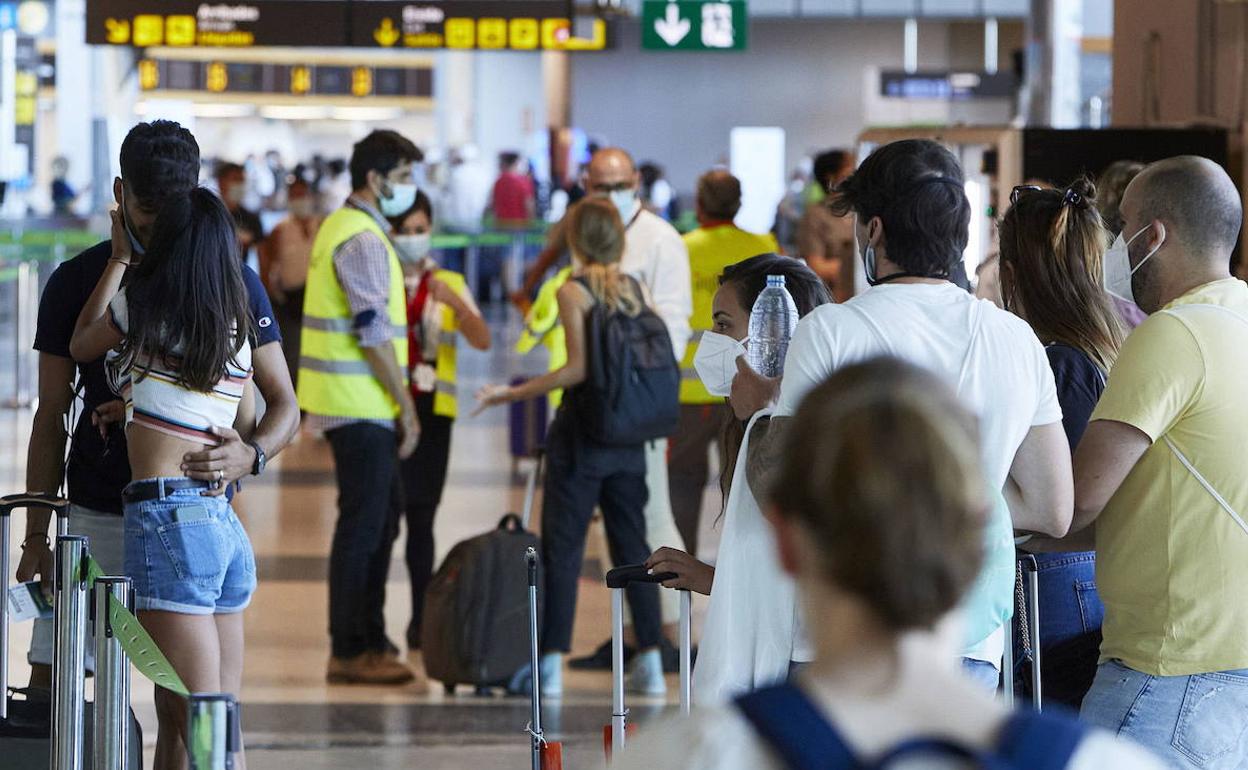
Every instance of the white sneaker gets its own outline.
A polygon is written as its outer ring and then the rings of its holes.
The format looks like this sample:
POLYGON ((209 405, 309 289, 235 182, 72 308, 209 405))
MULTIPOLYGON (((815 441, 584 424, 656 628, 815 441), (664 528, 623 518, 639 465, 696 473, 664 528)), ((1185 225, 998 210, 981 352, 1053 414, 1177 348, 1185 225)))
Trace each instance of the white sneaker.
POLYGON ((661 696, 666 694, 667 690, 664 677, 661 653, 659 649, 652 649, 644 652, 637 653, 633 658, 626 676, 626 691, 633 694, 652 696, 661 696))

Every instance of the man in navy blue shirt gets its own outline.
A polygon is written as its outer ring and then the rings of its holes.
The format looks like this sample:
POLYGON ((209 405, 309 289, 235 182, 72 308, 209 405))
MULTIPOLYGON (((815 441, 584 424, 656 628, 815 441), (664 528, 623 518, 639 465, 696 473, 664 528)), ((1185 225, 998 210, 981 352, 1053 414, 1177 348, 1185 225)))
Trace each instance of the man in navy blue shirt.
MULTIPOLYGON (((39 401, 28 451, 27 490, 54 494, 67 479, 71 533, 89 536, 91 553, 107 574, 123 574, 121 491, 130 480, 122 402, 109 386, 103 358, 80 366, 70 357, 69 344, 78 316, 104 270, 111 253, 110 241, 103 241, 57 267, 42 294, 34 346, 39 352, 39 401), (66 426, 79 396, 82 401, 73 427, 67 464, 65 460, 66 426)), ((254 381, 266 406, 265 413, 248 443, 227 425, 219 429, 223 444, 184 457, 186 476, 210 481, 224 480, 211 494, 224 494, 238 478, 263 471, 265 463, 288 443, 299 427, 299 412, 270 303, 258 276, 248 268, 243 269, 256 331, 253 356, 254 381)), ((122 144, 120 163, 123 177, 114 180, 114 196, 122 211, 138 261, 162 200, 193 188, 198 182, 199 148, 190 132, 170 120, 136 124, 122 144)), ((29 515, 16 579, 51 579, 53 562, 48 533, 50 510, 29 515)), ((46 621, 36 623, 30 656, 33 685, 48 683, 52 658, 52 625, 46 621)))

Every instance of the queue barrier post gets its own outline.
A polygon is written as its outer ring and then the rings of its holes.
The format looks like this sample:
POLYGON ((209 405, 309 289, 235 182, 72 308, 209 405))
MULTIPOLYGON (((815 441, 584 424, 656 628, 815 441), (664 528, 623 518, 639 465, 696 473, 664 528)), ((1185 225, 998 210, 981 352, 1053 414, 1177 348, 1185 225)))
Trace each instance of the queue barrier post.
POLYGON ((85 647, 86 631, 88 539, 81 536, 61 535, 56 538, 55 557, 54 640, 52 724, 52 770, 80 770, 83 764, 83 735, 85 704, 85 647))
POLYGON ((130 661, 113 629, 109 610, 110 600, 115 600, 128 610, 133 611, 133 588, 131 579, 127 577, 106 576, 97 578, 93 586, 95 654, 95 698, 93 720, 93 757, 95 770, 124 770, 129 766, 130 752, 137 749, 129 745, 130 677, 130 661))
POLYGON ((241 728, 238 702, 229 693, 192 693, 188 698, 188 721, 187 744, 190 770, 232 770, 234 766, 234 755, 241 749, 241 728))

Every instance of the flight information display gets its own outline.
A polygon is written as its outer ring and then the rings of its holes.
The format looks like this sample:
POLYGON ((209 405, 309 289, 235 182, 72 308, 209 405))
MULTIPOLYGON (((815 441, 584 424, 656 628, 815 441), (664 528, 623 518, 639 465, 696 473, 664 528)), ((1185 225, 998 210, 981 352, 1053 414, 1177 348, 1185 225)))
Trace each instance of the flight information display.
POLYGON ((589 36, 575 36, 566 0, 444 0, 432 2, 391 2, 387 0, 253 0, 249 2, 197 2, 193 0, 87 0, 87 42, 91 44, 149 47, 352 47, 382 49, 428 49, 541 50, 593 51, 609 48, 609 25, 601 19, 591 19, 589 36))
POLYGON ((139 88, 145 92, 174 91, 198 91, 211 93, 304 96, 427 98, 433 95, 433 72, 428 66, 400 67, 357 65, 285 64, 230 61, 220 62, 146 58, 138 63, 139 88))

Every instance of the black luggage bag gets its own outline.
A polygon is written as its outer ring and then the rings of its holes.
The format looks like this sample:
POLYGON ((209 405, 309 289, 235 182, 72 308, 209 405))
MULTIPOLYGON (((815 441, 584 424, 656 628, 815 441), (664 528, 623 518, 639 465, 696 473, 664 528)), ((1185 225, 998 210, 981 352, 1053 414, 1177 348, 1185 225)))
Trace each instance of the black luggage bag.
POLYGON ((473 684, 480 694, 494 687, 506 687, 519 669, 530 661, 527 649, 515 642, 529 635, 528 588, 517 565, 523 564, 527 548, 541 549, 538 536, 527 530, 542 460, 540 453, 527 485, 523 517, 510 513, 501 518, 498 528, 456 544, 448 554, 428 586, 422 622, 422 654, 428 677, 442 682, 447 693, 453 692, 458 684, 473 684))

